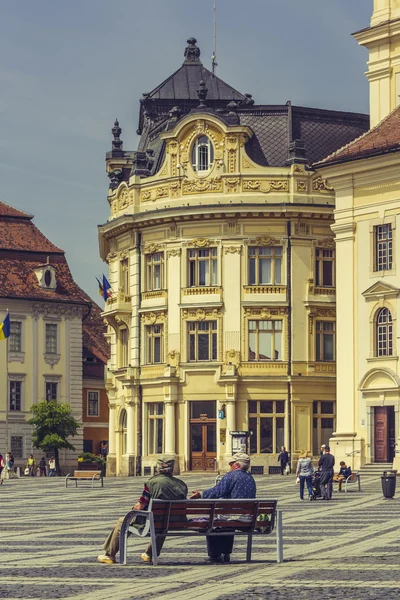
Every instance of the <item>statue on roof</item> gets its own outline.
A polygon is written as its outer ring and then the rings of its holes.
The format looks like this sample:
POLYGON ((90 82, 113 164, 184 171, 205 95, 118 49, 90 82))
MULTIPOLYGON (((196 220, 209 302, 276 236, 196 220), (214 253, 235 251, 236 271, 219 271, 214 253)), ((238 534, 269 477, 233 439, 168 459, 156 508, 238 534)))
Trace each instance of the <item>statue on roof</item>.
POLYGON ((197 41, 195 38, 191 37, 187 41, 188 46, 185 49, 184 53, 185 59, 185 63, 191 63, 195 62, 199 63, 200 61, 200 48, 196 47, 197 41))

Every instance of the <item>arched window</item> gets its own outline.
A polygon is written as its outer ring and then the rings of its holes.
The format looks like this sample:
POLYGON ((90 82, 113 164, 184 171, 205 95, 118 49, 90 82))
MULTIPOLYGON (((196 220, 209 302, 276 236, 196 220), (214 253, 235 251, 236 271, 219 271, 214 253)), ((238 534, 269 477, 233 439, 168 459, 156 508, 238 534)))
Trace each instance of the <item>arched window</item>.
POLYGON ((376 356, 391 356, 393 353, 393 336, 392 317, 390 311, 386 308, 382 308, 377 315, 376 326, 376 356))
POLYGON ((207 136, 200 136, 195 142, 193 146, 192 155, 192 165, 195 171, 202 172, 210 170, 212 166, 214 159, 214 151, 213 146, 210 140, 207 136))
POLYGON ((122 453, 123 455, 127 453, 127 414, 126 410, 123 410, 121 414, 120 422, 121 422, 122 443, 122 453))

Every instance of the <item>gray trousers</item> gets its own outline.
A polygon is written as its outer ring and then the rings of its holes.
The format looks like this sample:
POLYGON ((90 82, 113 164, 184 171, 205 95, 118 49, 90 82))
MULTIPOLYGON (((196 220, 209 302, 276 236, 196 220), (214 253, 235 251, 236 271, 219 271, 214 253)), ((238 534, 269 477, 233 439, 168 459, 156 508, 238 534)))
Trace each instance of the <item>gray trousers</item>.
MULTIPOLYGON (((106 554, 114 558, 119 550, 119 539, 121 528, 124 518, 125 517, 121 517, 117 522, 115 526, 105 541, 103 547, 106 554)), ((161 536, 156 538, 157 557, 159 555, 163 546, 165 540, 165 536, 161 536)), ((152 546, 150 542, 146 550, 146 554, 152 558, 152 546)))

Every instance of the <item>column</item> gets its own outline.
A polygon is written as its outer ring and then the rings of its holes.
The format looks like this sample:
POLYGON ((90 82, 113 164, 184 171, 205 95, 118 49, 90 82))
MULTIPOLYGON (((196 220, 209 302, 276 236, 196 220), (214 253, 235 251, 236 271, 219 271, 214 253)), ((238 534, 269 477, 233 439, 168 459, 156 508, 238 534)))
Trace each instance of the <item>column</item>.
POLYGON ((108 443, 109 451, 109 455, 114 455, 115 457, 116 451, 116 427, 115 423, 116 413, 116 409, 115 405, 109 405, 109 438, 108 443))
POLYGON ((228 454, 230 450, 228 446, 230 438, 230 432, 236 430, 236 421, 235 406, 235 402, 231 401, 226 403, 226 416, 227 434, 226 436, 227 440, 226 442, 227 446, 226 450, 228 454))
POLYGON ((164 407, 165 405, 165 452, 169 454, 175 454, 175 402, 165 402, 164 407))

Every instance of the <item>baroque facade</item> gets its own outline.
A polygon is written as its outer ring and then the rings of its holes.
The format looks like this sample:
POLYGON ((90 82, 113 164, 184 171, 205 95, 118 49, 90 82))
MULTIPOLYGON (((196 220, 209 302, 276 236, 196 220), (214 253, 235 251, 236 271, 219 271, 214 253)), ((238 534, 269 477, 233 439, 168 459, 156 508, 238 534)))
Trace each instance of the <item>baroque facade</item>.
MULTIPOLYGON (((61 401, 70 404, 73 416, 82 424, 83 384, 82 371, 83 357, 96 357, 96 361, 103 364, 103 376, 101 386, 104 390, 104 366, 109 356, 108 347, 104 337, 104 327, 99 310, 73 280, 63 251, 50 242, 33 224, 32 216, 0 202, 0 320, 4 320, 7 310, 10 315, 11 331, 8 344, 4 341, 0 343, 0 359, 3 375, 0 381, 0 448, 3 455, 12 450, 18 466, 25 465, 27 456, 33 452, 38 459, 44 452, 32 448, 32 428, 27 422, 31 417, 31 406, 44 399, 61 401)), ((63 466, 76 465, 76 454, 69 451, 61 451, 59 460, 63 466)), ((82 451, 84 431, 82 427, 72 442, 78 452, 82 451)))
POLYGON ((371 131, 316 165, 319 172, 335 190, 336 199, 335 222, 332 228, 335 234, 337 261, 338 358, 337 391, 337 427, 330 442, 336 456, 358 468, 366 463, 384 463, 400 468, 400 389, 399 358, 400 350, 397 321, 397 314, 400 308, 400 278, 398 270, 400 262, 400 245, 397 239, 400 223, 400 110, 399 106, 400 80, 400 2, 396 0, 376 0, 370 26, 354 34, 357 41, 370 51, 367 76, 370 84, 371 131))
POLYGON ((335 250, 332 231, 334 200, 333 189, 308 166, 355 138, 368 129, 368 116, 296 107, 255 105, 251 95, 238 92, 203 67, 195 38, 189 38, 182 67, 150 93, 144 94, 140 104, 138 151, 124 151, 118 120, 113 126, 113 150, 107 154, 110 218, 99 230, 101 257, 109 264, 109 278, 113 291, 103 314, 108 326, 111 355, 106 382, 110 412, 108 474, 150 474, 160 452, 177 453, 180 471, 223 469, 232 450, 232 431, 249 432, 248 447, 254 466, 276 466, 280 445, 286 445, 295 457, 302 449, 318 454, 320 445, 330 437, 335 428, 336 327, 335 250))

